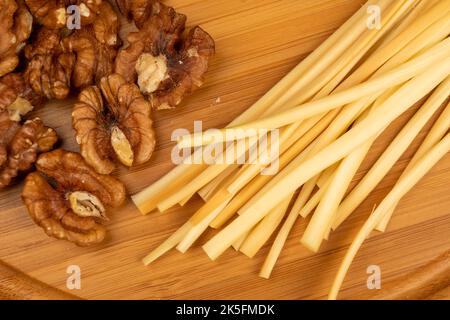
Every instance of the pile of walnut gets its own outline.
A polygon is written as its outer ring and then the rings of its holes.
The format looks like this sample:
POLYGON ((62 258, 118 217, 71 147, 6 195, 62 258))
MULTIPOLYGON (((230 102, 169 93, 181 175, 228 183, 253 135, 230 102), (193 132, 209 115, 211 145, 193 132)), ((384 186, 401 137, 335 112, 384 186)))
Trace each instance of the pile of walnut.
POLYGON ((30 170, 36 159, 39 153, 46 152, 52 149, 58 139, 56 132, 52 129, 44 126, 43 122, 38 118, 26 121, 22 124, 22 117, 29 113, 33 108, 31 101, 36 105, 41 102, 30 89, 25 84, 21 76, 17 74, 9 74, 4 77, 0 78, 0 190, 8 187, 19 174, 21 172, 30 170))
POLYGON ((198 26, 185 31, 186 17, 156 0, 118 0, 114 3, 104 0, 0 0, 0 190, 9 186, 24 173, 33 171, 26 176, 22 197, 31 217, 49 236, 70 241, 80 246, 89 246, 103 241, 107 232, 101 222, 107 220, 106 209, 121 206, 127 197, 124 185, 111 175, 118 163, 130 167, 148 162, 154 150, 156 141, 151 115, 152 108, 156 110, 174 108, 186 97, 202 85, 210 58, 214 55, 215 47, 213 39, 198 26), (66 99, 71 94, 78 94, 78 99, 72 111, 72 123, 80 149, 80 154, 59 149, 52 151, 58 139, 56 132, 43 124, 42 119, 26 119, 32 109, 43 105, 47 99, 66 99), (118 11, 134 23, 137 31, 128 33, 124 46, 119 36, 120 22, 118 11))

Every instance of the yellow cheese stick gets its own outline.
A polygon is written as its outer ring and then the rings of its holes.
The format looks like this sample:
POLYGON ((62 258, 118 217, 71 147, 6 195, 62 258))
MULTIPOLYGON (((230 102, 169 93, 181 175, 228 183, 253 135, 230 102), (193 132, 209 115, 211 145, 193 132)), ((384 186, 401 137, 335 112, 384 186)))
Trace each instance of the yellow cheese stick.
POLYGON ((232 246, 236 251, 239 251, 240 248, 243 243, 247 237, 251 232, 251 231, 249 232, 244 234, 233 243, 232 246))
MULTIPOLYGON (((372 99, 375 99, 375 96, 363 100, 355 103, 345 107, 338 117, 334 120, 332 125, 321 135, 320 140, 312 152, 316 152, 328 143, 332 141, 341 134, 348 125, 352 122, 354 118, 365 106, 369 105, 372 99)), ((406 55, 400 54, 400 57, 396 56, 391 60, 395 61, 388 64, 388 65, 381 68, 378 73, 390 68, 396 64, 394 63, 400 63, 407 59, 416 52, 412 48, 410 55, 406 55)), ((311 191, 310 185, 304 190, 311 191)), ((416 50, 420 50, 423 47, 419 45, 416 50)))
MULTIPOLYGON (((359 10, 343 25, 332 35, 314 51, 301 62, 287 75, 252 106, 228 125, 233 126, 241 124, 257 118, 263 114, 280 99, 293 84, 301 79, 308 70, 326 56, 332 55, 328 58, 332 61, 341 54, 341 51, 335 49, 332 51, 336 44, 340 43, 343 37, 351 39, 359 33, 354 29, 355 25, 361 25, 366 19, 366 12, 369 2, 359 10)), ((170 194, 170 190, 175 190, 180 186, 184 186, 201 172, 207 168, 207 165, 199 165, 181 164, 150 186, 132 197, 133 200, 141 212, 147 213, 154 209, 164 196, 170 194)), ((203 151, 199 150, 191 157, 187 159, 186 163, 192 163, 192 159, 200 157, 203 151)), ((383 0, 376 3, 382 7, 386 7, 389 1, 383 0)), ((189 196, 189 192, 185 198, 189 196)))
MULTIPOLYGON (((365 31, 357 40, 353 42, 348 50, 340 56, 324 71, 317 77, 316 77, 302 90, 298 91, 289 102, 297 105, 312 98, 317 99, 325 96, 335 89, 357 64, 358 61, 375 45, 377 41, 385 35, 398 20, 415 2, 407 0, 405 1, 394 1, 385 9, 380 21, 381 29, 373 28, 365 31)), ((366 20, 363 24, 367 24, 366 20)))
MULTIPOLYGON (((305 247, 314 252, 317 252, 323 239, 327 239, 331 230, 332 223, 335 218, 337 210, 341 201, 345 195, 353 178, 377 136, 374 136, 359 147, 341 161, 324 193, 320 202, 315 212, 302 237, 301 242, 305 247)), ((356 124, 360 122, 387 100, 400 87, 395 87, 387 91, 376 100, 370 110, 367 110, 357 119, 356 124)))
MULTIPOLYGON (((447 132, 450 128, 450 102, 444 110, 434 125, 425 139, 404 171, 403 175, 407 173, 411 168, 415 164, 419 161, 421 157, 433 147, 447 132)), ((397 202, 389 211, 382 220, 378 226, 377 224, 376 230, 383 232, 385 231, 393 213, 398 204, 397 202)))
MULTIPOLYGON (((298 156, 299 153, 304 153, 304 158, 312 147, 308 147, 313 141, 330 123, 336 115, 331 113, 316 122, 316 118, 305 122, 305 125, 311 129, 302 137, 289 149, 281 155, 279 163, 281 169, 285 167, 291 160, 298 156), (309 150, 304 152, 305 149, 309 150)), ((215 220, 211 223, 211 227, 215 228, 219 228, 233 216, 239 210, 269 181, 273 178, 273 176, 265 175, 260 175, 253 180, 236 195, 230 203, 215 220)))
MULTIPOLYGON (((328 194, 324 196, 324 202, 321 206, 321 211, 318 216, 336 211, 354 175, 365 157, 373 142, 374 141, 368 141, 365 145, 356 150, 342 162, 339 174, 337 174, 335 178, 336 180, 329 189, 328 194)), ((448 17, 438 21, 428 29, 422 33, 395 56, 384 65, 380 70, 390 68, 412 57, 418 52, 439 41, 446 37, 449 32, 450 24, 450 17, 448 17)), ((383 96, 378 99, 382 101, 386 99, 383 96)), ((387 97, 390 93, 388 90, 387 97)), ((310 246, 314 247, 311 243, 310 246)))
POLYGON ((265 244, 281 222, 287 210, 293 196, 293 193, 284 200, 265 217, 246 238, 240 248, 240 251, 250 258, 254 257, 261 247, 265 244))
POLYGON ((210 182, 215 182, 207 185, 203 188, 198 191, 198 193, 204 201, 208 201, 214 194, 217 191, 224 186, 224 180, 226 180, 229 176, 234 175, 235 175, 239 167, 235 166, 231 166, 226 169, 216 178, 219 178, 212 181, 210 182))
POLYGON ((410 25, 393 39, 384 46, 377 50, 366 59, 359 69, 350 75, 348 79, 351 83, 352 80, 359 82, 366 78, 366 69, 376 71, 372 69, 374 65, 379 65, 380 62, 385 61, 386 52, 390 52, 393 54, 400 52, 406 45, 414 39, 424 30, 440 19, 447 16, 450 11, 450 1, 440 1, 434 5, 431 9, 427 10, 421 15, 410 25))
MULTIPOLYGON (((293 83, 297 81, 305 71, 309 69, 326 55, 341 39, 354 31, 355 24, 360 24, 366 20, 366 12, 367 8, 371 3, 367 3, 340 28, 317 49, 305 59, 256 103, 242 114, 229 125, 232 126, 238 125, 249 121, 256 118, 268 109, 267 107, 273 105, 286 91, 293 83)), ((133 196, 132 198, 139 210, 144 214, 153 210, 163 197, 170 193, 170 191, 185 185, 189 181, 205 169, 207 165, 193 165, 187 164, 193 162, 188 159, 187 163, 178 166, 156 182, 141 192, 133 196)), ((378 4, 382 8, 386 7, 389 1, 380 1, 372 4, 378 4)), ((200 149, 193 157, 198 157, 202 152, 200 149)))
MULTIPOLYGON (((228 166, 225 165, 214 165, 205 170, 205 171, 189 183, 183 188, 179 190, 174 194, 165 199, 158 204, 158 210, 163 211, 174 205, 177 199, 183 199, 182 202, 186 201, 194 193, 200 188, 214 179, 228 166)), ((254 165, 250 166, 244 166, 242 175, 230 186, 229 192, 233 194, 239 190, 255 176, 263 166, 259 165, 254 165)), ((290 126, 285 130, 288 132, 294 132, 300 126, 300 122, 290 126)), ((394 6, 396 10, 401 4, 400 2, 394 6)), ((370 47, 364 48, 365 53, 370 47)), ((286 137, 290 135, 290 133, 286 133, 286 137)), ((357 63, 354 61, 352 65, 353 66, 357 63)), ((328 92, 321 92, 325 95, 328 92)), ((382 32, 378 32, 380 37, 382 32)), ((402 7, 404 11, 406 6, 402 7)), ((391 16, 394 11, 390 12, 391 16)), ((346 75, 343 73, 342 78, 346 75)), ((391 20, 390 23, 394 23, 391 20)), ((362 53, 360 57, 364 54, 362 53)))
POLYGON ((336 219, 333 224, 333 229, 336 229, 363 201, 385 176, 409 146, 422 129, 440 107, 447 98, 450 91, 450 79, 446 79, 436 90, 433 94, 409 121, 392 142, 364 177, 343 201, 339 207, 337 212, 336 219))
MULTIPOLYGON (((396 83, 390 83, 390 81, 395 82, 395 78, 392 78, 386 75, 386 82, 387 86, 383 87, 381 83, 377 83, 382 87, 376 87, 377 80, 373 86, 364 86, 348 89, 324 99, 325 101, 320 100, 307 103, 283 112, 280 114, 250 122, 246 124, 216 132, 211 134, 205 133, 199 133, 180 137, 179 143, 180 147, 188 147, 201 145, 205 143, 213 143, 221 141, 226 141, 227 136, 232 137, 232 132, 239 130, 257 129, 259 128, 268 130, 278 128, 291 123, 305 119, 318 113, 325 112, 356 100, 366 95, 379 91, 408 80, 407 78, 396 83)), ((423 16, 419 19, 409 28, 403 32, 397 37, 398 41, 394 41, 387 46, 377 51, 366 60, 363 65, 356 70, 340 87, 344 89, 367 78, 369 73, 374 71, 386 60, 386 52, 394 54, 400 51, 408 42, 412 40, 423 30, 446 15, 450 10, 450 5, 443 3, 439 3, 423 16)), ((414 65, 413 61, 409 62, 414 65)))
POLYGON ((247 210, 203 246, 210 259, 215 259, 222 253, 243 233, 249 230, 265 216, 270 210, 301 185, 312 177, 346 156, 356 148, 372 137, 376 135, 384 128, 412 105, 428 93, 439 83, 450 74, 450 58, 441 59, 441 63, 431 66, 424 72, 407 83, 395 93, 373 114, 354 127, 333 143, 311 158, 294 167, 289 165, 270 182, 254 197, 255 201, 247 210))
MULTIPOLYGON (((318 100, 306 103, 273 116, 254 121, 241 126, 222 130, 221 134, 211 134, 217 142, 226 137, 228 131, 240 130, 257 129, 272 130, 329 111, 367 96, 386 90, 391 87, 402 83, 419 74, 434 64, 448 56, 448 50, 450 39, 446 39, 437 46, 418 57, 398 67, 391 71, 355 86, 351 88, 318 100)), ((180 141, 187 141, 187 146, 194 146, 191 142, 191 136, 183 136, 187 138, 180 141)), ((196 135, 203 135, 208 136, 208 132, 196 135)))
POLYGON ((174 233, 166 240, 142 260, 145 265, 148 265, 173 248, 178 245, 181 240, 182 240, 192 227, 192 224, 188 221, 183 225, 174 233))
POLYGON ((259 274, 259 276, 268 279, 270 276, 287 239, 292 228, 297 220, 299 216, 297 211, 292 208, 288 216, 283 224, 272 245, 268 255, 266 258, 259 274))
MULTIPOLYGON (((326 85, 315 97, 315 99, 328 95, 332 91, 333 91, 357 63, 378 40, 394 25, 397 20, 414 2, 408 1, 397 1, 390 7, 388 11, 383 14, 382 19, 382 26, 381 30, 373 29, 361 38, 348 50, 349 54, 340 55, 339 59, 323 72, 320 76, 315 78, 311 85, 305 88, 295 95, 295 101, 297 104, 304 101, 310 97, 324 85, 326 85), (333 75, 339 70, 342 70, 334 76, 333 75)), ((297 122, 297 127, 301 124, 297 122)))
POLYGON ((421 0, 414 6, 410 12, 407 12, 406 16, 399 20, 402 22, 397 26, 391 32, 387 34, 387 36, 383 38, 378 47, 379 48, 385 47, 388 44, 394 39, 402 32, 406 29, 410 27, 412 23, 414 23, 417 19, 419 17, 433 6, 440 0, 421 0))
POLYGON ((336 299, 343 282, 346 274, 353 260, 362 244, 381 220, 389 209, 396 203, 418 183, 434 165, 450 151, 450 134, 447 134, 444 138, 416 163, 407 174, 404 175, 396 184, 391 191, 372 214, 360 230, 350 246, 339 268, 339 270, 335 278, 331 289, 328 298, 332 300, 336 299))
POLYGON ((193 225, 187 234, 183 238, 179 243, 176 248, 179 252, 185 253, 204 232, 205 232, 212 220, 214 220, 217 216, 223 209, 228 203, 231 199, 231 195, 229 198, 225 199, 225 201, 215 208, 204 218, 200 221, 193 225))
POLYGON ((299 215, 305 218, 306 217, 312 212, 313 212, 321 200, 327 189, 331 181, 332 177, 330 177, 328 181, 324 183, 322 187, 320 187, 317 191, 301 209, 299 212, 299 215))

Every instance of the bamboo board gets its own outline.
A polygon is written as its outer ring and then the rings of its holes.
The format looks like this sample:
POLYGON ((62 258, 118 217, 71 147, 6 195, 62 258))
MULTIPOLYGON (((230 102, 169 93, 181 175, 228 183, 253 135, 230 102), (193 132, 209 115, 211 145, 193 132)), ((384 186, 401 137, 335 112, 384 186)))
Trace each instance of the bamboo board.
MULTIPOLYGON (((348 245, 371 210, 389 190, 426 133, 428 126, 409 150, 379 186, 342 227, 324 245, 316 256, 300 246, 299 239, 306 222, 299 223, 291 235, 270 280, 261 279, 257 275, 268 249, 267 245, 253 260, 231 250, 214 262, 209 260, 198 244, 184 256, 174 250, 149 267, 144 267, 140 260, 153 248, 165 239, 202 204, 198 196, 184 207, 175 208, 164 214, 156 213, 143 217, 130 202, 125 207, 110 214, 111 220, 108 224, 109 237, 102 245, 91 248, 78 248, 67 242, 50 239, 31 221, 20 199, 21 184, 0 193, 0 261, 45 284, 45 288, 54 288, 86 299, 321 299, 325 297, 348 245), (67 269, 71 264, 81 267, 81 289, 69 291, 66 287, 67 269)), ((171 168, 170 154, 174 144, 170 139, 172 131, 178 128, 192 130, 194 120, 202 120, 204 128, 221 128, 234 118, 265 92, 357 10, 364 0, 172 0, 167 2, 187 15, 189 25, 200 24, 216 39, 217 53, 211 65, 205 86, 176 110, 156 112, 154 117, 158 140, 157 149, 150 163, 129 170, 120 169, 115 173, 124 181, 130 193, 135 193, 159 178, 171 168)), ((363 246, 347 276, 340 298, 353 299, 370 296, 366 283, 368 265, 379 265, 382 272, 382 282, 394 280, 423 265, 450 248, 450 187, 450 155, 447 155, 400 204, 387 233, 373 235, 363 246)), ((62 102, 50 102, 45 108, 35 112, 58 131, 65 148, 76 151, 70 116, 73 99, 62 102)), ((412 109, 397 121, 379 138, 356 178, 361 177, 409 117, 414 113, 412 109)), ((17 296, 27 298, 40 297, 12 285, 13 295, 4 290, 5 272, 0 267, 0 297, 17 296)), ((448 289, 439 298, 450 299, 448 289)), ((124 32, 132 27, 124 25, 124 32)), ((383 296, 382 290, 376 293, 383 296)))

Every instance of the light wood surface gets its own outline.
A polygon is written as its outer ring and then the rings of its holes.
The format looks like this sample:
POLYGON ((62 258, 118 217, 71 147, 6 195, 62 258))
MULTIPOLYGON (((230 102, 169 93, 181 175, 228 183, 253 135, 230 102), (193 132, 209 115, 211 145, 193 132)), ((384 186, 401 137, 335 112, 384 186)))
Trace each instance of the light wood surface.
MULTIPOLYGON (((33 224, 20 199, 21 184, 0 192, 0 260, 47 286, 88 299, 321 299, 325 297, 348 245, 376 203, 380 201, 393 185, 427 131, 429 125, 379 186, 351 217, 323 246, 318 254, 312 254, 298 243, 306 222, 302 221, 296 226, 288 241, 270 280, 260 279, 257 274, 268 251, 268 245, 252 260, 230 250, 213 263, 209 260, 198 244, 184 255, 173 251, 147 268, 139 261, 153 248, 166 238, 202 204, 198 197, 182 208, 175 208, 164 214, 156 213, 142 217, 131 203, 110 214, 108 239, 100 246, 89 248, 78 248, 70 243, 48 238, 41 229, 33 224), (67 268, 70 264, 81 267, 81 289, 70 291, 66 288, 67 268)), ((359 8, 364 0, 172 0, 167 2, 188 16, 189 25, 200 24, 217 40, 217 54, 211 65, 205 86, 176 110, 156 112, 154 116, 158 140, 157 149, 150 163, 129 170, 121 169, 115 173, 125 182, 129 193, 135 193, 160 177, 171 168, 170 154, 174 143, 170 141, 171 132, 179 127, 192 130, 194 120, 202 120, 204 128, 223 127, 265 92, 359 8)), ((402 201, 387 232, 383 234, 375 233, 363 246, 351 268, 339 298, 354 299, 372 296, 366 286, 368 265, 378 265, 382 270, 382 284, 399 279, 436 258, 450 248, 450 187, 450 155, 447 155, 402 201)), ((76 150, 70 117, 73 99, 62 102, 50 102, 45 108, 35 112, 58 131, 66 149, 76 150)), ((375 144, 357 177, 361 177, 413 112, 413 108, 388 129, 375 144)), ((0 297, 44 297, 32 291, 22 290, 21 286, 2 286, 0 281, 0 297)), ((450 291, 443 288, 434 298, 450 299, 450 291)), ((0 269, 0 279, 4 279, 13 272, 5 266, 0 269)), ((377 298, 384 297, 382 288, 377 294, 377 298)), ((131 28, 125 25, 124 33, 131 28)), ((386 291, 386 298, 392 292, 386 291)))

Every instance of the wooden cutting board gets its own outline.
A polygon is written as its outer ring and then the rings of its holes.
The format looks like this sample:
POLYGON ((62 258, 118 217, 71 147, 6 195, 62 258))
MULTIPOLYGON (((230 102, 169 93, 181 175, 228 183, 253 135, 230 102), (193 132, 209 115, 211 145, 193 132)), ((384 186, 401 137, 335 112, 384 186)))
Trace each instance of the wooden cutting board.
MULTIPOLYGON (((41 296, 22 289, 21 285, 2 286, 9 271, 9 280, 20 276, 4 267, 0 268, 0 297, 46 297, 61 297, 63 293, 51 294, 51 287, 87 299, 320 299, 325 297, 348 245, 375 204, 379 203, 398 177, 427 131, 428 127, 379 186, 351 217, 323 246, 318 254, 312 254, 298 243, 306 222, 302 220, 293 231, 270 280, 261 279, 257 275, 269 247, 265 246, 253 260, 231 250, 214 262, 209 260, 198 244, 184 256, 174 250, 149 267, 144 267, 140 260, 185 221, 202 204, 198 196, 184 207, 175 208, 164 214, 156 213, 143 217, 130 202, 125 207, 110 214, 112 219, 108 224, 109 236, 103 244, 92 248, 79 248, 67 242, 48 238, 41 229, 33 224, 20 200, 21 184, 0 193, 0 260, 40 282, 41 296), (71 264, 81 267, 81 290, 66 289, 67 269, 71 264)), ((192 130, 194 120, 202 120, 204 128, 221 128, 255 101, 356 11, 364 0, 172 0, 166 2, 187 15, 189 25, 201 24, 217 41, 217 53, 208 72, 206 85, 176 110, 156 112, 154 116, 158 140, 157 149, 150 163, 129 170, 121 169, 114 173, 123 180, 131 194, 137 192, 160 177, 172 168, 170 154, 174 144, 170 139, 171 132, 179 127, 192 130)), ((374 234, 363 246, 350 270, 339 298, 357 298, 370 295, 366 283, 368 266, 377 265, 381 268, 382 284, 401 277, 432 260, 450 248, 450 187, 450 155, 447 155, 402 201, 387 232, 383 234, 374 234)), ((44 108, 35 112, 58 131, 66 149, 79 150, 74 141, 70 115, 73 99, 61 102, 51 102, 44 108)), ((369 157, 357 175, 359 179, 415 110, 411 110, 388 129, 373 147, 369 157)), ((448 290, 439 296, 444 299, 450 298, 448 290)), ((132 28, 128 25, 124 25, 123 34, 132 28)), ((376 293, 383 296, 382 290, 376 293)))

